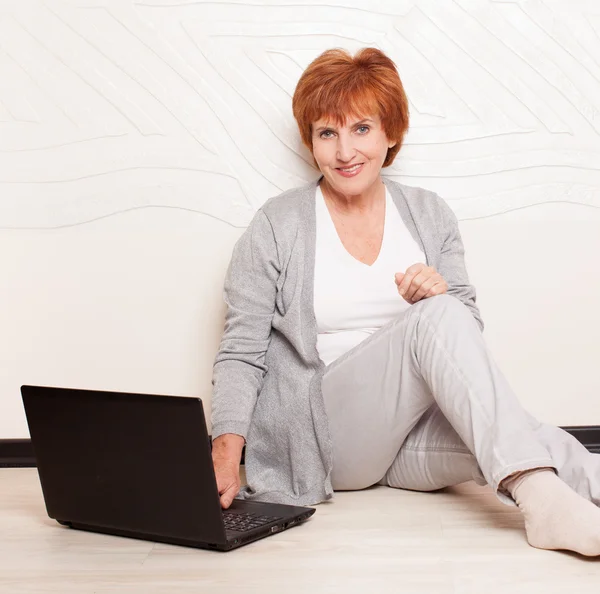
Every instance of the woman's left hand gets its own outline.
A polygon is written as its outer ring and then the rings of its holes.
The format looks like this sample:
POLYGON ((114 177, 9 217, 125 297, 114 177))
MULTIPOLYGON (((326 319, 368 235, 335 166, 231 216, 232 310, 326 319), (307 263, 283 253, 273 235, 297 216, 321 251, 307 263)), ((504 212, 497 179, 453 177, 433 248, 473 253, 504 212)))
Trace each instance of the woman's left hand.
POLYGON ((410 304, 414 304, 422 299, 446 293, 448 289, 448 285, 441 275, 432 267, 427 266, 422 263, 416 263, 408 268, 405 273, 396 273, 395 278, 399 294, 410 304))

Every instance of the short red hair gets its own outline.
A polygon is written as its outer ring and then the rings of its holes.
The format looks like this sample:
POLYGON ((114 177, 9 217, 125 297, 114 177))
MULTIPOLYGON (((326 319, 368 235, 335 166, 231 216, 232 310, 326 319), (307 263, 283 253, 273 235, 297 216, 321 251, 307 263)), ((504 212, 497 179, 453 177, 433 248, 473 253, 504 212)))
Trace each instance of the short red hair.
POLYGON ((345 125, 347 117, 364 117, 370 115, 378 115, 388 139, 397 143, 388 151, 383 167, 391 165, 400 149, 409 124, 409 114, 408 101, 394 62, 381 51, 375 48, 362 48, 353 58, 349 52, 339 49, 326 50, 309 65, 300 78, 295 90, 292 103, 293 113, 298 125, 303 143, 312 151, 312 123, 324 117, 329 118, 338 125, 345 125))

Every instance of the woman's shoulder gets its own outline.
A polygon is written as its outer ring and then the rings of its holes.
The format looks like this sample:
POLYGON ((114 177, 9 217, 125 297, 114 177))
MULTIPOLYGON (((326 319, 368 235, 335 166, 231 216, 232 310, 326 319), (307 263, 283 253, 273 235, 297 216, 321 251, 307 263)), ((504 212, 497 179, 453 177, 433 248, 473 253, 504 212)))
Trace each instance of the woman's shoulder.
POLYGON ((410 209, 413 216, 432 216, 436 218, 440 217, 444 218, 448 217, 453 218, 453 211, 445 200, 437 192, 424 188, 415 186, 411 186, 386 178, 385 182, 391 194, 396 198, 404 198, 410 209))
POLYGON ((412 202, 420 200, 425 200, 429 202, 435 202, 441 199, 437 193, 431 190, 421 187, 409 185, 395 181, 389 178, 384 179, 386 185, 392 194, 395 192, 400 193, 408 200, 412 202))
POLYGON ((306 208, 312 204, 314 200, 318 179, 302 186, 296 187, 285 191, 278 195, 267 200, 259 209, 265 214, 272 224, 289 224, 301 220, 305 216, 306 208))

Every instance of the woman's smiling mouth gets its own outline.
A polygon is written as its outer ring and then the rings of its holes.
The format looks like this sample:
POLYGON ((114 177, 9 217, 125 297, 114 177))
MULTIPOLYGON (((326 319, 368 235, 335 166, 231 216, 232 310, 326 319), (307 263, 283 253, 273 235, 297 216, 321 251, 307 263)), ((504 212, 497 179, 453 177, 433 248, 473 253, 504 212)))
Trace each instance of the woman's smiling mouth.
POLYGON ((362 170, 364 163, 359 163, 348 167, 340 168, 336 168, 336 171, 345 177, 352 177, 358 174, 362 170))

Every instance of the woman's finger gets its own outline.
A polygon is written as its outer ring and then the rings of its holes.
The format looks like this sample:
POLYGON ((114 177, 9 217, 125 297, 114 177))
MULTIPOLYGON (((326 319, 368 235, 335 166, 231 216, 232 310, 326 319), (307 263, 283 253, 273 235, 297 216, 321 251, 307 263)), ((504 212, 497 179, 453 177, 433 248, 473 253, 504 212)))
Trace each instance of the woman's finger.
POLYGON ((431 273, 426 267, 415 276, 410 285, 404 296, 407 301, 415 303, 415 296, 424 282, 428 279, 431 273))
POLYGON ((444 279, 442 279, 431 287, 423 298, 425 299, 446 293, 448 289, 448 286, 444 279))
POLYGON ((445 280, 443 278, 440 282, 435 284, 429 291, 426 297, 430 297, 446 293, 448 290, 448 286, 445 280))
POLYGON ((426 279, 415 293, 413 297, 413 301, 416 302, 427 296, 430 290, 443 279, 440 274, 434 274, 434 275, 426 279))
POLYGON ((226 509, 230 507, 235 497, 239 491, 239 487, 235 483, 231 483, 225 490, 221 496, 221 504, 224 509, 226 509))
POLYGON ((416 273, 411 274, 406 272, 401 282, 398 286, 398 292, 403 298, 407 299, 406 294, 410 286, 413 279, 416 275, 416 273))
POLYGON ((427 268, 425 264, 418 262, 410 266, 406 271, 401 281, 398 285, 398 293, 406 299, 406 294, 408 291, 412 281, 421 271, 422 269, 427 268))

